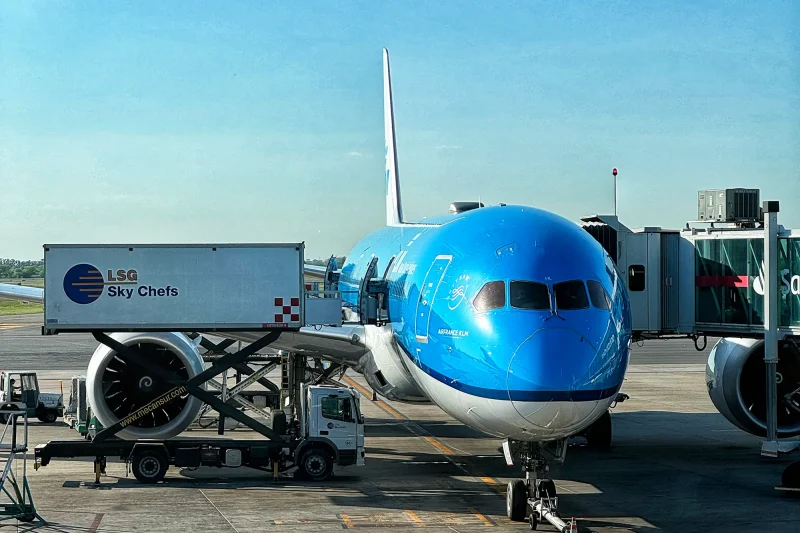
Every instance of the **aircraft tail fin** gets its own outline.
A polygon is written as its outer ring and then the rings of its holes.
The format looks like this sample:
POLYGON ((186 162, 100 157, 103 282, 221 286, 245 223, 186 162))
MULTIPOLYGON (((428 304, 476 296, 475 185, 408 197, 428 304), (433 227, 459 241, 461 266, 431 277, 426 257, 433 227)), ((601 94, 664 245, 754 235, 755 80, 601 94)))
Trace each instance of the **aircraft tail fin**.
POLYGON ((386 203, 387 225, 392 226, 402 225, 404 223, 400 193, 394 117, 388 50, 383 48, 384 102, 385 144, 385 157, 386 203))

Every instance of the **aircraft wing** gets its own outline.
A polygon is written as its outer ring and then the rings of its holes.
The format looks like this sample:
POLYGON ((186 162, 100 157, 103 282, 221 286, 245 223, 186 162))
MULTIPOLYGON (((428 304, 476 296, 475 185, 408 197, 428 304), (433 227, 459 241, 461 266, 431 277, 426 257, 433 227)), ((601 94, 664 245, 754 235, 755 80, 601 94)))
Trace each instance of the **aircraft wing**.
POLYGON ((315 275, 324 278, 326 271, 326 267, 316 265, 304 264, 304 273, 307 275, 315 275))
POLYGON ((0 284, 0 298, 7 299, 42 302, 44 301, 44 289, 40 288, 11 284, 0 284))

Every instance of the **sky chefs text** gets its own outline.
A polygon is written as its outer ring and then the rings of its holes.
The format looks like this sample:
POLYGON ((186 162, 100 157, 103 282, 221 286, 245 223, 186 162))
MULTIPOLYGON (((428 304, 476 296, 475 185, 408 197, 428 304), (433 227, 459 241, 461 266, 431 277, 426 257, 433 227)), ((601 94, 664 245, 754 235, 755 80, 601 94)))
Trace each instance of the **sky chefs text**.
POLYGON ((179 293, 177 288, 169 286, 158 288, 151 286, 141 286, 134 291, 134 288, 129 288, 114 286, 109 286, 107 290, 108 295, 112 297, 123 297, 129 300, 133 295, 135 293, 142 297, 173 297, 178 296, 179 293))
POLYGON ((105 293, 108 297, 130 299, 135 296, 148 298, 171 297, 176 297, 180 294, 178 288, 169 285, 160 287, 148 285, 139 285, 139 272, 135 269, 108 269, 104 276, 99 268, 85 263, 72 266, 65 275, 63 287, 66 294, 73 302, 80 304, 88 304, 93 302, 105 293))

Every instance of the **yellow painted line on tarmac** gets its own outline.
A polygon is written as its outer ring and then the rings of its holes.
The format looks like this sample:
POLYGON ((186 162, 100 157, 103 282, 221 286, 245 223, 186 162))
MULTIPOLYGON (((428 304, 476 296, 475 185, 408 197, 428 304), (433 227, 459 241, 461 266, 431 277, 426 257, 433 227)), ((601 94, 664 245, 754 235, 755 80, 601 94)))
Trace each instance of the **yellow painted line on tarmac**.
POLYGON ((502 483, 498 480, 491 477, 486 476, 478 478, 486 484, 496 492, 505 498, 505 489, 502 483))
POLYGON ((484 515, 473 508, 470 508, 469 511, 473 513, 476 518, 481 522, 482 522, 484 526, 491 527, 495 526, 495 524, 491 521, 484 515))
POLYGON ((425 525, 421 518, 415 513, 413 511, 409 510, 405 510, 404 512, 411 518, 411 520, 415 522, 417 528, 418 527, 425 527, 425 525))
MULTIPOLYGON (((424 439, 441 453, 447 456, 456 456, 455 452, 433 436, 427 435, 422 435, 424 439)), ((504 498, 506 497, 505 488, 498 480, 492 477, 484 476, 477 478, 487 485, 499 495, 504 498)), ((408 420, 408 418, 381 400, 373 401, 378 407, 400 420, 408 420)), ((372 393, 355 381, 347 376, 343 376, 343 380, 360 391, 368 398, 372 399, 372 393)), ((474 511, 475 516, 486 525, 494 525, 483 515, 474 511)))
POLYGON ((435 438, 430 436, 424 436, 424 439, 435 448, 445 455, 451 456, 456 455, 454 451, 439 441, 435 438))
POLYGON ((353 522, 351 518, 346 514, 342 513, 340 516, 344 523, 344 527, 347 529, 351 529, 355 527, 353 522))
POLYGON ((372 398, 372 393, 364 387, 349 377, 344 375, 343 380, 360 391, 363 394, 369 398, 372 398))
POLYGON ((19 328, 27 326, 32 326, 36 324, 0 324, 0 330, 3 329, 10 329, 19 328))
MULTIPOLYGON (((429 435, 421 435, 430 445, 445 455, 451 456, 456 455, 454 451, 436 438, 429 435)), ((396 410, 387 404, 382 400, 377 400, 373 402, 383 410, 399 420, 409 420, 406 416, 396 410)), ((371 398, 372 394, 359 384, 345 375, 344 379, 347 383, 352 385, 368 397, 371 398)))

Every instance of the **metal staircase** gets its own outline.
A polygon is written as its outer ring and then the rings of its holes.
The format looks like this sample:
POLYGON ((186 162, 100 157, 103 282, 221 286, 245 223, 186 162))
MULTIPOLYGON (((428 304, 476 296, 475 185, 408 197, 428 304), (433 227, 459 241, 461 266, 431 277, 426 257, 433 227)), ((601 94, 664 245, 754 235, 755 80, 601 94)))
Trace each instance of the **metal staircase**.
POLYGON ((42 523, 47 523, 36 511, 27 478, 28 424, 27 412, 23 410, 2 409, 0 413, 7 417, 7 421, 3 427, 0 437, 0 468, 2 472, 0 476, 0 521, 11 520, 15 519, 24 522, 31 522, 37 519, 42 523), (19 439, 19 432, 22 428, 22 440, 19 439))

